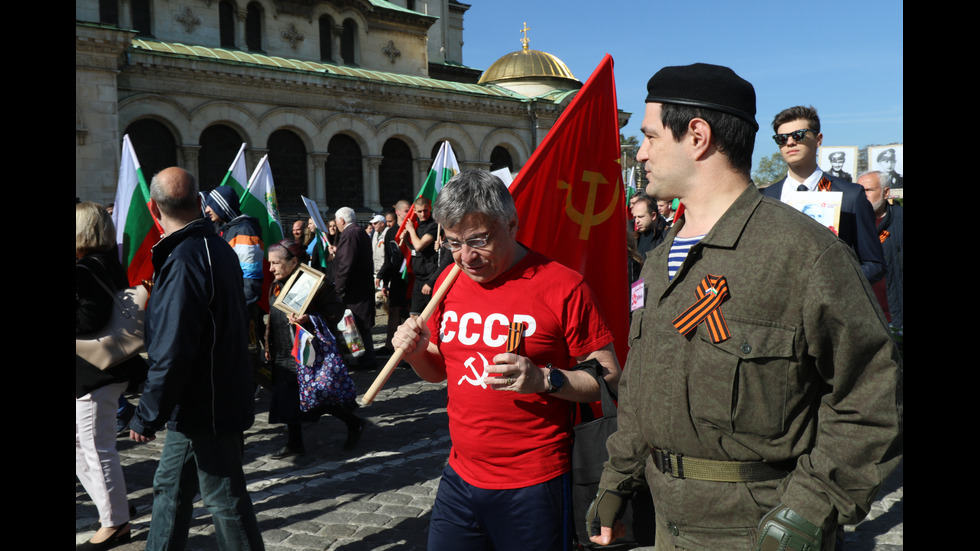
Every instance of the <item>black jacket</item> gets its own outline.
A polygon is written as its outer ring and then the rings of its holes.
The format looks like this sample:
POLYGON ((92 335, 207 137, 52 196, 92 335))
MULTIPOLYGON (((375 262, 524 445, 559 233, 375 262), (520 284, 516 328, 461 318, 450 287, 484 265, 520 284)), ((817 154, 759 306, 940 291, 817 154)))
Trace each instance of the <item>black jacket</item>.
POLYGON ((882 231, 887 231, 888 235, 882 243, 885 260, 888 307, 892 325, 896 327, 903 327, 904 318, 903 311, 903 282, 904 264, 903 207, 899 205, 887 205, 887 214, 878 229, 880 235, 882 231))
MULTIPOLYGON (((110 321, 113 307, 113 297, 106 292, 100 281, 112 290, 119 290, 129 286, 123 269, 114 251, 110 253, 98 252, 91 253, 76 262, 75 273, 76 297, 76 336, 88 335, 100 330, 110 321)), ((124 382, 131 382, 137 384, 144 378, 147 370, 146 362, 138 355, 106 370, 100 370, 76 354, 76 398, 80 398, 96 389, 109 384, 124 382)))
POLYGON ((140 403, 130 428, 145 436, 151 436, 166 423, 170 429, 182 432, 219 434, 241 432, 252 425, 254 418, 254 384, 247 349, 248 340, 241 268, 236 253, 216 234, 209 220, 199 219, 160 240, 153 250, 154 282, 147 309, 146 324, 146 344, 150 368, 140 403))
MULTIPOLYGON (((875 226, 874 211, 861 186, 856 184, 845 182, 824 172, 824 176, 831 182, 831 190, 843 192, 838 236, 853 249, 859 260, 862 271, 869 282, 873 283, 884 277, 885 269, 882 250, 875 226)), ((785 177, 783 179, 762 190, 763 195, 780 200, 785 177)))

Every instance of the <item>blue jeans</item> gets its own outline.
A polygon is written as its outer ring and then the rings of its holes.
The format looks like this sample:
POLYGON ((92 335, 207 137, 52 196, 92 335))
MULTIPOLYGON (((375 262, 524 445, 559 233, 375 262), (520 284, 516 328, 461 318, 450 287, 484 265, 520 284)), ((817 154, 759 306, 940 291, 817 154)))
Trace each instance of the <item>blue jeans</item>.
POLYGON ((183 550, 186 546, 195 496, 200 491, 203 503, 212 515, 219 549, 233 551, 263 550, 264 546, 250 498, 246 490, 245 479, 242 467, 243 439, 242 434, 194 435, 169 430, 153 483, 154 500, 146 550, 183 550))
POLYGON ((566 551, 570 550, 571 522, 570 473, 564 474, 545 482, 519 489, 491 490, 478 488, 465 482, 448 464, 444 469, 431 515, 427 551, 566 551))

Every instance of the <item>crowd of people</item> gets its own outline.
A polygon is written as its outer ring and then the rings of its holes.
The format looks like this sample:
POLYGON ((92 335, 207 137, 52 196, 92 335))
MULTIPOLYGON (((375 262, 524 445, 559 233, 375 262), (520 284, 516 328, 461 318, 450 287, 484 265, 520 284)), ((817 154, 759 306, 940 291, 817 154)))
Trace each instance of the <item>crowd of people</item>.
MULTIPOLYGON (((100 526, 86 546, 103 550, 130 539, 126 489, 115 446, 118 400, 127 386, 146 381, 127 435, 136 442, 149 442, 166 426, 168 433, 154 481, 154 504, 146 549, 183 548, 196 491, 211 512, 220 549, 263 549, 242 469, 243 432, 254 422, 256 350, 271 371, 269 422, 286 425, 286 443, 274 458, 306 454, 300 425, 328 413, 347 425, 346 449, 356 448, 363 430, 348 369, 376 367, 376 358, 401 350, 407 363, 425 382, 446 382, 451 449, 429 521, 428 549, 569 550, 576 524, 585 523, 593 543, 606 546, 628 533, 620 520, 627 503, 638 491, 652 494, 655 515, 634 521, 655 527, 656 549, 835 549, 839 526, 863 519, 883 481, 902 458, 902 360, 888 324, 902 328, 902 207, 888 203, 889 175, 869 171, 850 184, 816 168, 816 149, 823 138, 816 109, 798 105, 773 117, 774 139, 789 167, 787 178, 760 192, 749 177, 757 124, 754 87, 727 67, 696 64, 662 69, 649 80, 638 159, 646 168, 647 188, 631 199, 627 266, 633 291, 629 355, 618 359, 600 305, 580 274, 517 242, 518 212, 504 182, 484 170, 463 171, 434 199, 402 200, 361 226, 349 206, 337 209, 324 229, 305 219, 289 221, 287 239, 266 245, 227 187, 200 195, 193 175, 173 166, 151 181, 150 211, 165 232, 152 254, 154 278, 145 321, 146 362, 137 356, 104 370, 76 355, 76 473, 100 511, 100 526), (582 518, 571 518, 572 407, 599 399, 602 385, 618 393, 619 428, 607 441, 609 454, 595 499, 582 518), (263 251, 274 279, 266 299, 273 305, 304 263, 325 276, 303 311, 259 310, 263 251), (783 202, 790 192, 840 191, 843 201, 835 234, 783 202), (303 331, 315 345, 330 384, 312 391, 304 377, 309 366, 293 353, 303 331), (420 316, 454 265, 461 274, 426 320, 420 316), (381 302, 389 309, 385 343, 376 350, 370 337, 381 302), (340 326, 348 311, 366 346, 357 354, 340 326)), ((129 286, 115 253, 115 231, 104 207, 82 202, 76 206, 76 336, 92 333, 110 320, 113 292, 129 286)))

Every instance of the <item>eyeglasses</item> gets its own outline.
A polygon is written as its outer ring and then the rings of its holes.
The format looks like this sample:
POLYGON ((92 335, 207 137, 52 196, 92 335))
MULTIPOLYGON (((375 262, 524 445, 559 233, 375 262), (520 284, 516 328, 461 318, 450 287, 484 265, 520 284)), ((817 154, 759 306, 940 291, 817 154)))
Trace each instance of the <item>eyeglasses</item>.
POLYGON ((489 240, 490 232, 480 235, 474 236, 461 241, 446 237, 442 243, 453 252, 459 251, 464 243, 469 247, 475 249, 480 249, 486 246, 489 240))
POLYGON ((815 135, 819 133, 811 129, 801 129, 789 133, 777 134, 773 135, 772 137, 777 145, 781 146, 785 145, 790 137, 792 137, 794 141, 799 142, 803 141, 806 137, 806 133, 810 132, 815 135))

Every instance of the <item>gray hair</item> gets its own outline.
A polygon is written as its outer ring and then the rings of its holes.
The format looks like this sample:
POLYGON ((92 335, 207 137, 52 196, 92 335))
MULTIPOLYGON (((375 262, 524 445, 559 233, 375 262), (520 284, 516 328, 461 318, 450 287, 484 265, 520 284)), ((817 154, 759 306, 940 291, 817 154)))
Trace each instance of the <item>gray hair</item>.
POLYGON ((479 214, 491 219, 506 223, 517 219, 517 211, 512 196, 500 178, 484 170, 468 170, 460 173, 447 182, 437 197, 433 206, 433 217, 446 228, 452 228, 460 224, 466 215, 479 214))
POLYGON ((885 178, 886 174, 884 171, 871 170, 859 174, 855 181, 856 182, 865 176, 871 175, 875 175, 878 177, 879 181, 884 188, 886 180, 885 178))
POLYGON ((335 212, 335 218, 342 219, 347 224, 351 224, 355 222, 355 213, 353 209, 349 207, 342 207, 335 212))
POLYGON ((178 171, 179 176, 172 173, 165 176, 172 179, 166 182, 161 181, 160 175, 170 169, 166 169, 153 176, 150 185, 150 196, 157 204, 163 214, 173 217, 180 215, 200 215, 200 209, 198 204, 199 190, 197 182, 193 175, 182 169, 178 171), (174 182, 173 178, 182 178, 189 185, 182 189, 174 182))

